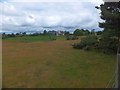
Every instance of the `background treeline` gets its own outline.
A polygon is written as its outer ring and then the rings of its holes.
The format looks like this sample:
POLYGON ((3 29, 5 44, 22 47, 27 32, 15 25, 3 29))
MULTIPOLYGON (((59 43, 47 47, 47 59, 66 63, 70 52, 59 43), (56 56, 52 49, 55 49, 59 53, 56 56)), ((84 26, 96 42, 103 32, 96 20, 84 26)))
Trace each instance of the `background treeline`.
MULTIPOLYGON (((38 32, 26 34, 28 33, 26 32, 13 33, 8 34, 6 33, 2 33, 2 39, 13 38, 14 37, 18 37, 29 36, 33 36, 46 35, 56 35, 48 32, 49 31, 44 30, 43 33, 38 32)), ((67 33, 67 32, 66 31, 66 33, 67 33)))
POLYGON ((77 29, 72 33, 74 34, 66 34, 66 39, 69 40, 75 40, 80 38, 80 40, 82 36, 83 37, 90 35, 100 35, 104 32, 102 31, 95 31, 95 29, 90 30, 84 29, 77 29))
MULTIPOLYGON (((60 31, 63 33, 58 35, 62 35, 66 36, 67 40, 71 40, 78 39, 77 35, 78 36, 83 36, 93 34, 95 33, 98 35, 102 34, 102 31, 99 31, 95 32, 95 30, 94 29, 90 31, 91 30, 81 29, 76 29, 72 34, 68 31, 60 31)), ((57 31, 48 31, 44 30, 43 33, 36 32, 34 33, 28 34, 25 32, 13 33, 9 34, 5 33, 2 33, 2 39, 5 39, 13 37, 11 38, 15 37, 19 37, 28 36, 33 36, 46 35, 56 35, 57 37, 57 31)))

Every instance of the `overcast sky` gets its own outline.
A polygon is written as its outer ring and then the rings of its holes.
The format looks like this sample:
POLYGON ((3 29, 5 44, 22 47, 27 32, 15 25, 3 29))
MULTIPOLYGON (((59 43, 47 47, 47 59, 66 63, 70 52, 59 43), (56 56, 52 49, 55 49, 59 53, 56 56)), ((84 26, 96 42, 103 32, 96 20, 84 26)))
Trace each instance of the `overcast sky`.
POLYGON ((44 29, 51 30, 63 30, 74 31, 75 28, 93 29, 99 30, 98 23, 99 22, 101 21, 100 16, 100 11, 95 8, 95 6, 98 6, 104 2, 101 0, 89 0, 89 3, 88 0, 0 0, 0 11, 3 11, 1 12, 0 13, 0 27, 2 27, 0 31, 1 32, 14 32, 33 31, 43 31, 44 29))

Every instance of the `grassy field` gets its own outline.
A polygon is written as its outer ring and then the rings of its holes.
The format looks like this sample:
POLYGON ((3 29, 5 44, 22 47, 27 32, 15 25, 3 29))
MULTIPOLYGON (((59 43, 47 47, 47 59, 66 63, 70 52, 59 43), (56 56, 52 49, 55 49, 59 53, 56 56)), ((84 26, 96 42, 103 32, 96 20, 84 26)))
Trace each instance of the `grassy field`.
POLYGON ((41 40, 33 39, 33 43, 31 39, 29 42, 22 42, 17 38, 15 38, 11 40, 3 40, 3 62, 2 60, 3 66, 3 87, 8 88, 6 87, 12 88, 17 87, 17 88, 21 87, 30 88, 102 88, 106 87, 106 86, 108 82, 112 77, 114 72, 115 66, 115 56, 113 55, 106 55, 102 53, 98 53, 93 51, 86 51, 74 49, 72 48, 71 44, 75 42, 79 42, 79 40, 72 40, 68 41, 64 39, 59 37, 59 39, 54 41, 50 41, 45 39, 45 41, 43 39, 41 40), (41 41, 43 41, 45 42, 41 42, 41 41))
POLYGON ((60 40, 65 38, 63 36, 59 36, 45 35, 40 35, 38 36, 27 36, 17 37, 13 38, 15 37, 11 38, 4 39, 4 41, 13 41, 26 42, 34 42, 43 41, 41 42, 48 41, 52 41, 54 39, 60 40))

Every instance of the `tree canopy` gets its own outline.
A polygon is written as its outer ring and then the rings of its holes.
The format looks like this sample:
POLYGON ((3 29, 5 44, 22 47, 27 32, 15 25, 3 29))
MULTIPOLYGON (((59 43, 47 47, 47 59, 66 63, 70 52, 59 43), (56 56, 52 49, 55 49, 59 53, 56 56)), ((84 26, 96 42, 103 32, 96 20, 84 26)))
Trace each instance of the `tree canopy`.
POLYGON ((105 2, 104 4, 100 5, 99 9, 101 10, 101 19, 105 20, 105 22, 99 23, 99 27, 104 28, 104 31, 107 32, 111 33, 111 37, 112 36, 120 37, 120 24, 119 26, 120 20, 120 2, 105 2))
POLYGON ((105 28, 104 29, 102 36, 101 42, 100 42, 102 47, 105 49, 108 48, 106 49, 110 49, 115 51, 118 49, 116 48, 120 46, 120 24, 119 26, 120 20, 120 2, 103 2, 105 3, 99 6, 101 7, 96 7, 96 8, 101 10, 101 16, 100 16, 102 20, 103 18, 104 22, 99 23, 99 27, 101 28, 105 28))
POLYGON ((74 31, 74 35, 77 36, 82 36, 83 35, 83 31, 79 29, 77 29, 74 31))

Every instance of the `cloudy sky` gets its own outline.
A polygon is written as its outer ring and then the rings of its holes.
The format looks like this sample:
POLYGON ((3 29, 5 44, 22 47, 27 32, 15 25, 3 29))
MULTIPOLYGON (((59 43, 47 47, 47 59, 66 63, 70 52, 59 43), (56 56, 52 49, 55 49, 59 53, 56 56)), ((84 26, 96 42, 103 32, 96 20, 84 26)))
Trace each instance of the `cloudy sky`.
POLYGON ((22 32, 26 31, 33 32, 40 31, 40 32, 44 30, 44 29, 49 30, 66 30, 71 32, 75 30, 74 29, 78 28, 89 29, 91 30, 92 29, 100 30, 97 23, 101 21, 100 16, 100 11, 95 8, 95 6, 98 6, 104 2, 101 0, 89 0, 89 3, 88 0, 0 0, 0 28, 1 26, 0 32, 22 32))

